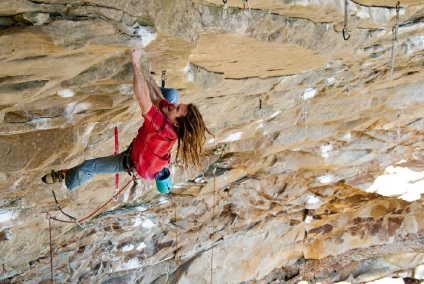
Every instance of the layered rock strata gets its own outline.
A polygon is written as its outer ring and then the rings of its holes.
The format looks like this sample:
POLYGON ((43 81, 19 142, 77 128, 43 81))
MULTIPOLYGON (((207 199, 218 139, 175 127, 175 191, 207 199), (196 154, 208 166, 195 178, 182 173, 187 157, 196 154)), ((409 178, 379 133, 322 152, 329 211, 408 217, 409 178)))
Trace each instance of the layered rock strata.
POLYGON ((200 0, 196 1, 98 0, 90 1, 40 0, 5 0, 0 3, 0 154, 0 251, 2 266, 1 281, 8 283, 63 283, 295 283, 302 281, 328 283, 343 281, 362 283, 389 277, 403 278, 405 282, 424 278, 423 223, 423 118, 424 4, 417 0, 402 1, 396 10, 397 1, 362 0, 348 3, 348 41, 343 40, 344 1, 251 1, 243 7, 243 1, 200 0), (137 180, 133 183, 126 174, 121 175, 121 187, 130 182, 119 198, 81 224, 59 222, 45 217, 69 220, 58 208, 51 191, 55 191, 59 206, 78 220, 84 219, 110 199, 115 190, 113 176, 97 176, 80 190, 68 191, 60 184, 47 187, 39 178, 50 170, 74 166, 87 159, 113 154, 114 127, 119 127, 121 151, 129 144, 143 121, 132 92, 132 68, 127 49, 140 46, 144 51, 143 65, 146 72, 156 71, 158 84, 160 71, 167 69, 166 85, 178 89, 183 103, 196 102, 215 137, 209 136, 201 168, 174 168, 174 194, 161 196, 151 181, 137 180))

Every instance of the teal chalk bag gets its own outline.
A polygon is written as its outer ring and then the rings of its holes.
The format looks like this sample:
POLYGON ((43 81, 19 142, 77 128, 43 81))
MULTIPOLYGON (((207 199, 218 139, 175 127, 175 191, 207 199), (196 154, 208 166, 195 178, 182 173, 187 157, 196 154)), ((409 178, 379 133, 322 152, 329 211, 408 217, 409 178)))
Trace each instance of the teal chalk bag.
POLYGON ((167 168, 163 168, 157 175, 155 178, 156 184, 156 186, 158 190, 161 194, 166 194, 171 192, 172 190, 172 183, 169 169, 167 168))

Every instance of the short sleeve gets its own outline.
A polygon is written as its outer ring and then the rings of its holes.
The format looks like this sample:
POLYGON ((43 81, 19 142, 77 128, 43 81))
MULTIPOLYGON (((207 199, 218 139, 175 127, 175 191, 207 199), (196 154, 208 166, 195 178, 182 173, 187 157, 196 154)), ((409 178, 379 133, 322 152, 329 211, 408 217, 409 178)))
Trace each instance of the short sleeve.
POLYGON ((150 132, 160 132, 163 127, 166 119, 162 113, 160 112, 156 106, 152 105, 151 109, 144 115, 143 116, 145 120, 144 122, 145 126, 145 130, 146 129, 150 132))

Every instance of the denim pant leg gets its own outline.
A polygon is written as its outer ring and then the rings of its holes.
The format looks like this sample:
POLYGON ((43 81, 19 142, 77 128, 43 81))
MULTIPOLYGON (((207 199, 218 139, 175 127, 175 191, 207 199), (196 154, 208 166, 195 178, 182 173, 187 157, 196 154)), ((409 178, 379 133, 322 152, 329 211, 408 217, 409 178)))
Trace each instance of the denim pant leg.
POLYGON ((172 103, 178 103, 179 98, 179 94, 177 90, 172 88, 160 88, 163 95, 166 100, 172 103))
POLYGON ((121 172, 125 172, 124 164, 123 160, 126 152, 122 152, 121 154, 105 157, 97 158, 85 161, 81 164, 68 170, 65 177, 65 185, 69 190, 73 190, 83 185, 87 182, 93 177, 97 174, 108 174, 121 172))

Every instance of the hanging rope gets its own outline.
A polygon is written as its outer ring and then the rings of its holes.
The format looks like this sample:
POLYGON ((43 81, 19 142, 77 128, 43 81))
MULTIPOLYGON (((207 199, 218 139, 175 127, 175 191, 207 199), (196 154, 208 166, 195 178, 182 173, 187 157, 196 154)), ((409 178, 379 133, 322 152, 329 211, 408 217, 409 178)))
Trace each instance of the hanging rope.
POLYGON ((177 221, 177 208, 175 200, 175 196, 176 195, 172 194, 172 200, 174 207, 174 214, 175 232, 175 247, 176 245, 175 254, 176 272, 176 282, 178 282, 178 271, 179 267, 178 256, 178 228, 176 223, 177 221))
POLYGON ((55 194, 54 191, 52 191, 55 201, 60 211, 66 216, 72 220, 73 221, 69 221, 60 219, 53 217, 48 213, 47 213, 46 217, 49 221, 50 249, 50 254, 51 283, 54 283, 53 270, 53 259, 52 236, 52 220, 53 220, 64 223, 70 223, 75 224, 75 223, 82 227, 84 226, 84 221, 90 218, 95 214, 102 209, 116 197, 123 192, 128 185, 133 181, 134 181, 137 175, 135 174, 134 173, 132 179, 113 196, 105 203, 91 214, 79 220, 64 212, 61 208, 58 202, 55 194))
POLYGON ((210 271, 211 269, 210 282, 212 284, 213 282, 213 267, 214 249, 214 244, 215 226, 215 201, 216 183, 216 165, 213 172, 214 178, 214 186, 213 195, 212 214, 212 241, 211 254, 211 258, 210 271))
POLYGON ((137 175, 135 174, 133 174, 133 176, 131 180, 119 191, 111 198, 105 203, 100 207, 92 213, 86 217, 82 219, 80 219, 78 223, 82 223, 87 220, 89 219, 102 209, 108 204, 116 197, 121 194, 132 181, 134 181, 137 175))
POLYGON ((49 221, 49 228, 50 252, 50 261, 51 279, 51 283, 54 283, 54 279, 53 272, 54 274, 53 267, 53 258, 52 241, 52 219, 49 213, 47 213, 46 217, 49 221))
POLYGON ((344 19, 343 36, 344 40, 348 40, 350 37, 347 26, 348 26, 348 0, 345 0, 344 2, 345 4, 344 15, 344 19))
MULTIPOLYGON (((115 127, 114 131, 115 139, 115 155, 119 154, 119 142, 118 127, 115 127)), ((116 196, 117 191, 118 193, 119 187, 119 173, 116 173, 115 176, 115 191, 114 195, 116 196)), ((117 198, 114 198, 114 201, 117 201, 117 198)))
MULTIPOLYGON (((50 219, 61 222, 66 223, 75 223, 79 225, 80 226, 84 226, 84 221, 88 220, 89 219, 102 209, 123 192, 129 184, 133 181, 134 181, 137 176, 138 175, 134 174, 131 180, 126 184, 115 194, 101 206, 93 212, 87 216, 83 218, 78 220, 75 218, 65 213, 60 207, 55 196, 55 198, 57 204, 61 212, 68 217, 74 221, 69 221, 60 219, 50 216, 50 219)), ((53 191, 53 193, 54 197, 55 195, 53 191)))

